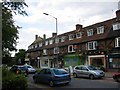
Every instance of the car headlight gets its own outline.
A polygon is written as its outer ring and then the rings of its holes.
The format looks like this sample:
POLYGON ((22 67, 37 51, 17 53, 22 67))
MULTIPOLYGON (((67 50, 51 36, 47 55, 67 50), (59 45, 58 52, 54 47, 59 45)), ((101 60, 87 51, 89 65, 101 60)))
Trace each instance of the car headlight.
POLYGON ((95 72, 96 75, 100 75, 100 73, 99 72, 95 72))

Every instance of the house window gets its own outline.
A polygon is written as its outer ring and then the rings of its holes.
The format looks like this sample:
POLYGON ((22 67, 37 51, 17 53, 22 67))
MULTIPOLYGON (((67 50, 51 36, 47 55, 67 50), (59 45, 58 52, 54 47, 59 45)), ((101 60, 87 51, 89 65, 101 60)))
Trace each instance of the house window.
POLYGON ((72 34, 70 35, 69 36, 69 40, 73 40, 74 39, 74 35, 72 34))
POLYGON ((59 53, 59 49, 60 48, 56 47, 54 49, 54 54, 58 54, 59 53))
POLYGON ((77 34, 76 32, 76 38, 81 38, 82 36, 82 32, 78 32, 77 34))
POLYGON ((37 48, 37 44, 35 44, 35 48, 37 48))
POLYGON ((49 44, 53 44, 53 40, 51 40, 53 39, 49 40, 49 44))
POLYGON ((68 52, 75 52, 74 49, 73 45, 69 45, 68 48, 68 52))
POLYGON ((65 36, 61 37, 61 42, 64 42, 65 40, 65 36))
POLYGON ((97 42, 95 41, 91 42, 88 42, 88 50, 95 50, 97 46, 97 42))
POLYGON ((59 38, 55 38, 55 43, 59 43, 59 38))
POLYGON ((92 36, 93 34, 93 29, 91 29, 87 31, 87 36, 92 36))
POLYGON ((45 45, 48 45, 48 41, 45 41, 45 45))
POLYGON ((47 55, 47 50, 45 48, 43 51, 43 55, 47 55))
POLYGON ((115 39, 115 47, 120 47, 120 37, 116 38, 115 39))
POLYGON ((39 43, 39 47, 42 47, 42 43, 39 43))
POLYGON ((100 26, 102 27, 98 27, 97 30, 97 34, 101 34, 104 33, 104 26, 100 26))
POLYGON ((115 23, 117 24, 113 24, 113 30, 117 30, 120 29, 120 23, 115 23))

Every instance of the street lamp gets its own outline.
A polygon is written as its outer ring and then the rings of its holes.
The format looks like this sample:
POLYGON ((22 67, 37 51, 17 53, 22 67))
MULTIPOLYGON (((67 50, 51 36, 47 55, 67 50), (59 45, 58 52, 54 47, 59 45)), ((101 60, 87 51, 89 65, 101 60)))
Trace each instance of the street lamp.
MULTIPOLYGON (((58 27, 57 22, 57 18, 47 13, 42 13, 45 15, 53 17, 56 21, 56 38, 57 40, 58 29, 57 25, 58 27)), ((58 51, 57 53, 57 65, 58 63, 58 51)), ((56 45, 56 46, 58 50, 57 43, 56 45)))
POLYGON ((53 17, 56 21, 56 35, 58 33, 57 22, 57 18, 49 14, 45 13, 42 14, 53 17))

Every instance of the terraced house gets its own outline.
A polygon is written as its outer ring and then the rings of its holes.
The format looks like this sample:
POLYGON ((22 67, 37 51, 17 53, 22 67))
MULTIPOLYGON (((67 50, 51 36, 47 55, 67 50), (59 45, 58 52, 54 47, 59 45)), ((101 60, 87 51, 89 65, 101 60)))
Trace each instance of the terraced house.
POLYGON ((52 33, 52 37, 48 38, 47 39, 45 33, 42 38, 37 35, 35 36, 35 40, 28 48, 26 56, 26 59, 29 60, 30 64, 38 66, 39 68, 50 67, 65 67, 78 65, 82 64, 87 65, 92 65, 98 67, 103 67, 107 69, 105 70, 119 70, 120 68, 120 10, 117 10, 116 13, 116 17, 102 22, 99 22, 95 24, 85 27, 79 24, 76 25, 76 29, 72 31, 68 32, 58 35, 56 33, 52 33))

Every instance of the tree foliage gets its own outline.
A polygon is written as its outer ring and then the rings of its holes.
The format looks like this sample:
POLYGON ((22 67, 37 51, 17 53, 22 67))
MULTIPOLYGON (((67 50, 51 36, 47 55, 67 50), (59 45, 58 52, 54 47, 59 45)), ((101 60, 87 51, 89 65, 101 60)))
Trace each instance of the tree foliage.
POLYGON ((25 49, 19 49, 19 52, 15 54, 15 58, 19 65, 20 64, 24 64, 26 51, 25 49), (20 63, 19 61, 20 59, 20 63))
POLYGON ((3 0, 2 5, 2 45, 3 57, 10 56, 10 51, 12 51, 16 50, 17 41, 18 37, 18 29, 19 29, 21 28, 17 25, 15 25, 15 23, 13 19, 13 13, 12 13, 13 11, 16 15, 17 13, 23 15, 27 15, 27 14, 24 9, 25 5, 26 7, 27 5, 24 1, 20 2, 13 2, 13 0, 8 0, 10 1, 4 0, 3 0))

